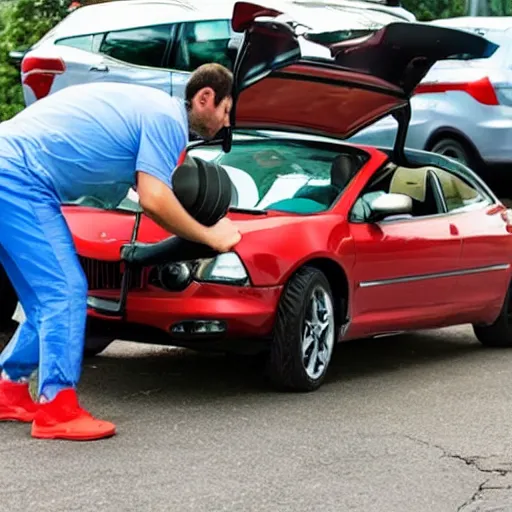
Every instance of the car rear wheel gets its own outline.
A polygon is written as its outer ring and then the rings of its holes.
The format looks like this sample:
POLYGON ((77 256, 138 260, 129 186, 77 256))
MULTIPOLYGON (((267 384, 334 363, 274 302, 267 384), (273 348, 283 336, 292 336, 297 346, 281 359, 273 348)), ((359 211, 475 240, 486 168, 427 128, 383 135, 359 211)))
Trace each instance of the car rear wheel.
POLYGON ((430 151, 447 157, 457 161, 471 168, 475 163, 470 151, 464 144, 452 138, 442 138, 434 143, 430 151))
POLYGON ((336 325, 331 288, 327 279, 320 270, 310 267, 303 267, 292 277, 283 292, 278 311, 274 333, 274 339, 271 345, 267 365, 267 373, 274 384, 279 388, 300 391, 312 391, 318 389, 324 381, 336 341, 336 325))
POLYGON ((484 345, 490 347, 512 347, 512 307, 511 292, 512 282, 507 292, 502 309, 499 316, 493 324, 486 326, 477 325, 473 326, 474 332, 478 340, 484 345))

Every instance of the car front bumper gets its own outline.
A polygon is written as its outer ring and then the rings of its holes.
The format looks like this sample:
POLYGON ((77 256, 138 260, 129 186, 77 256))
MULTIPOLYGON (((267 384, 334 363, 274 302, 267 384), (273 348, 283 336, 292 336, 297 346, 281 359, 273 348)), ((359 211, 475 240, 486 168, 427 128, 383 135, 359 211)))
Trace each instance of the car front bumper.
MULTIPOLYGON (((219 338, 264 338, 271 335, 282 289, 280 286, 264 288, 244 287, 192 282, 183 292, 169 292, 153 287, 133 290, 128 293, 124 318, 102 315, 90 307, 88 312, 89 322, 97 330, 108 330, 118 339, 159 344, 172 344, 179 341, 219 338), (145 331, 148 339, 142 339, 145 331)), ((119 291, 92 291, 88 294, 92 297, 114 300, 119 298, 119 291)))

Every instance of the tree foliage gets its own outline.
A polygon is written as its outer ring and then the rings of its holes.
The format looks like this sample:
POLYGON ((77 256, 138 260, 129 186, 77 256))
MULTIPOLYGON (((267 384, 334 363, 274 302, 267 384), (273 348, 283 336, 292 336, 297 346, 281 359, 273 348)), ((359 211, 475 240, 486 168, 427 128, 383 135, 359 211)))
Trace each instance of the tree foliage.
POLYGON ((465 14, 466 8, 466 0, 403 0, 403 4, 404 8, 414 13, 419 21, 430 21, 434 19, 461 16, 465 14))

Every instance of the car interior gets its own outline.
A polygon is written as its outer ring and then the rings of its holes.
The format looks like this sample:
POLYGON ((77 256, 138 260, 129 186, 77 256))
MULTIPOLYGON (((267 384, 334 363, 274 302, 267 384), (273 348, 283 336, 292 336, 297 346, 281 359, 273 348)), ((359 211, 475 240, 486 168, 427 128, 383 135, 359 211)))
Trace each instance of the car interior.
POLYGON ((268 205, 267 209, 290 211, 297 213, 313 213, 327 210, 347 186, 360 169, 363 163, 360 155, 352 154, 342 154, 335 157, 330 168, 330 182, 324 185, 312 185, 306 184, 299 188, 291 198, 282 200, 268 205))
POLYGON ((390 216, 387 220, 395 220, 430 216, 453 211, 478 203, 485 199, 478 190, 472 187, 458 176, 442 169, 433 166, 415 167, 405 167, 390 163, 370 182, 354 205, 351 214, 351 220, 355 222, 366 222, 371 216, 371 202, 382 194, 390 193, 408 195, 412 200, 412 209, 410 213, 390 216))
POLYGON ((233 202, 233 207, 266 210, 275 210, 303 214, 311 214, 328 210, 368 159, 368 154, 356 148, 347 148, 346 152, 340 154, 338 148, 335 152, 331 146, 298 144, 293 141, 280 142, 273 140, 263 140, 251 144, 235 145, 230 153, 222 155, 218 161, 226 169, 237 189, 237 203, 233 202))
MULTIPOLYGON (((368 155, 360 150, 337 154, 331 150, 323 152, 314 148, 280 145, 275 141, 243 145, 221 158, 221 163, 226 167, 235 186, 233 206, 307 214, 319 213, 329 209, 368 159, 368 155)), ((388 163, 369 183, 351 211, 351 219, 355 222, 367 222, 371 215, 371 202, 382 194, 390 193, 407 195, 413 200, 411 213, 390 216, 386 220, 408 219, 435 215, 459 209, 478 202, 484 198, 479 191, 468 184, 456 174, 435 166, 407 167, 388 163)))

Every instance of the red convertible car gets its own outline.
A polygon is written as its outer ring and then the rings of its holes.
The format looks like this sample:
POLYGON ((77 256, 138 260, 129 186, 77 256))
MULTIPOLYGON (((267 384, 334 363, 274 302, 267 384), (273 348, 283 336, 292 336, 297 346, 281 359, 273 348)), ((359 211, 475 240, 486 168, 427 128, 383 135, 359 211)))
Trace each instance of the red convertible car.
POLYGON ((114 338, 200 349, 262 353, 268 374, 276 386, 304 391, 317 389, 325 379, 336 342, 469 323, 482 345, 503 347, 512 345, 511 305, 512 217, 484 182, 467 167, 436 154, 404 150, 413 91, 435 61, 452 57, 487 58, 497 47, 477 35, 423 24, 395 23, 362 38, 342 40, 310 32, 276 11, 240 1, 234 9, 233 28, 245 36, 234 67, 235 82, 232 127, 218 141, 192 143, 188 155, 220 163, 230 174, 236 193, 229 215, 238 225, 244 237, 231 253, 211 255, 206 248, 187 249, 140 212, 135 195, 110 208, 89 197, 64 208, 90 285, 88 351, 99 352, 114 338), (394 148, 361 147, 342 142, 359 130, 389 114, 399 123, 394 148))

